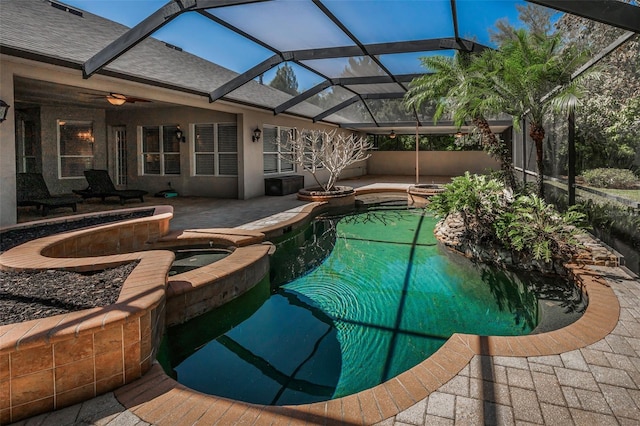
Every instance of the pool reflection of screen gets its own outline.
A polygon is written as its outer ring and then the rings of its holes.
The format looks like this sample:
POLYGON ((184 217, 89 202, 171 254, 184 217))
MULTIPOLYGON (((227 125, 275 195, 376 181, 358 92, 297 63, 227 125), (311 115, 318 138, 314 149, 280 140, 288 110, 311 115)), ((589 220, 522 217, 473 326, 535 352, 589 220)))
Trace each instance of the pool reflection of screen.
POLYGON ((177 332, 170 329, 167 346, 181 353, 172 357, 171 368, 181 383, 200 391, 253 403, 277 405, 306 403, 342 397, 377 385, 407 370, 430 356, 455 332, 484 335, 523 335, 543 327, 566 325, 579 317, 586 304, 575 285, 471 263, 469 259, 442 248, 433 234, 436 219, 422 209, 371 209, 341 216, 321 216, 296 232, 282 236, 276 243, 276 254, 271 260, 271 289, 268 284, 254 296, 246 295, 211 317, 186 324, 177 332))

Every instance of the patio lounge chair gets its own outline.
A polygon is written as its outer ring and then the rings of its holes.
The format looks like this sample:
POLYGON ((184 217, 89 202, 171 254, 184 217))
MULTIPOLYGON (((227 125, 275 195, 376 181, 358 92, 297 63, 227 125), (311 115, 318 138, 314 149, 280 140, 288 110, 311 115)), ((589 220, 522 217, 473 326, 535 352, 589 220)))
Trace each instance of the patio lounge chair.
POLYGON ((72 196, 52 196, 41 173, 18 173, 16 177, 17 201, 17 206, 35 206, 39 209, 42 208, 42 216, 46 216, 51 209, 64 207, 68 207, 72 208, 73 212, 77 212, 77 202, 81 201, 78 197, 72 196))
POLYGON ((87 189, 81 190, 74 190, 73 192, 81 196, 85 199, 94 197, 101 198, 102 202, 107 197, 119 197, 121 205, 124 205, 125 201, 129 199, 138 199, 142 202, 144 202, 143 196, 147 194, 147 191, 134 189, 126 190, 117 190, 109 175, 107 170, 92 169, 83 171, 89 186, 87 189))

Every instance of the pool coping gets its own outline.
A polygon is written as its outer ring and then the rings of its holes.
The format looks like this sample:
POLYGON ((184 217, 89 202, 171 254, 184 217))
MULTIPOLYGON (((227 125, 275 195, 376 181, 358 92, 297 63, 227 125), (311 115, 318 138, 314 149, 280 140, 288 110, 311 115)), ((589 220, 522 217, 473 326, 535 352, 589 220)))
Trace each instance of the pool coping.
MULTIPOLYGON (((203 394, 185 387, 166 376, 157 363, 151 365, 148 357, 145 361, 145 368, 137 373, 138 377, 149 369, 141 378, 116 390, 115 395, 122 404, 142 419, 154 424, 169 423, 173 417, 188 418, 192 416, 206 423, 218 421, 232 423, 250 419, 256 420, 256 424, 278 422, 293 418, 302 422, 370 424, 392 417, 427 396, 455 376, 476 355, 509 356, 535 356, 557 354, 586 346, 603 338, 613 330, 619 317, 620 307, 617 298, 604 279, 581 264, 572 264, 569 269, 576 282, 589 297, 589 304, 583 316, 573 324, 561 329, 536 335, 503 337, 455 334, 433 355, 416 366, 380 385, 347 397, 306 405, 277 407, 256 405, 203 394), (188 402, 186 410, 177 408, 188 402)), ((305 223, 315 214, 326 207, 326 203, 311 203, 281 214, 280 219, 270 224, 264 221, 238 227, 232 233, 242 236, 249 229, 263 234, 276 235, 305 223)), ((137 252, 114 257, 112 261, 122 262, 146 257, 137 252)), ((401 189, 394 187, 359 192, 359 194, 378 192, 405 192, 401 189)), ((0 386, 0 396, 7 392, 0 386)), ((69 263, 79 259, 62 259, 69 263)), ((0 385, 5 378, 0 374, 0 385)), ((39 262, 26 262, 32 266, 39 262)), ((6 411, 3 404, 0 410, 6 411)))
POLYGON ((454 377, 477 355, 524 357, 558 354, 585 347, 602 339, 614 329, 619 317, 620 307, 617 297, 599 274, 578 264, 571 264, 568 268, 590 299, 584 315, 572 324, 560 329, 540 334, 523 336, 484 336, 456 333, 429 358, 401 374, 377 386, 345 397, 317 403, 294 406, 268 406, 248 403, 200 393, 184 386, 167 376, 159 365, 155 364, 143 378, 116 391, 115 395, 121 404, 141 419, 152 424, 172 424, 177 418, 188 423, 192 419, 205 424, 240 424, 244 422, 255 424, 308 423, 327 424, 373 424, 394 416, 428 396, 454 377))
MULTIPOLYGON (((255 404, 204 394, 189 388, 168 377, 157 363, 143 378, 116 391, 115 395, 122 405, 143 420, 152 424, 173 424, 178 418, 186 423, 198 421, 203 424, 284 424, 288 423, 337 424, 373 424, 394 416, 428 396, 454 377, 477 355, 524 357, 558 354, 585 347, 602 339, 615 328, 620 314, 620 306, 617 298, 605 279, 584 264, 573 263, 567 265, 570 276, 587 296, 589 303, 583 315, 575 322, 563 328, 535 335, 517 336, 483 336, 455 333, 429 358, 401 374, 375 387, 344 397, 322 402, 292 406, 270 406, 255 404)), ((325 207, 325 203, 313 203, 295 209, 295 214, 288 215, 278 226, 271 224, 264 228, 252 224, 248 227, 271 235, 279 235, 279 230, 300 226, 325 207)), ((405 191, 395 186, 356 191, 356 195, 405 191)))
POLYGON ((139 262, 126 279, 114 304, 0 326, 0 423, 4 424, 43 412, 77 403, 117 388, 140 377, 151 368, 164 326, 164 310, 166 274, 174 258, 173 253, 166 251, 132 251, 166 232, 173 214, 172 207, 158 206, 151 216, 74 230, 33 240, 10 249, 0 255, 0 265, 3 270, 14 271, 60 269, 79 272, 93 271, 135 262, 139 262), (133 250, 127 253, 117 254, 121 244, 133 250))

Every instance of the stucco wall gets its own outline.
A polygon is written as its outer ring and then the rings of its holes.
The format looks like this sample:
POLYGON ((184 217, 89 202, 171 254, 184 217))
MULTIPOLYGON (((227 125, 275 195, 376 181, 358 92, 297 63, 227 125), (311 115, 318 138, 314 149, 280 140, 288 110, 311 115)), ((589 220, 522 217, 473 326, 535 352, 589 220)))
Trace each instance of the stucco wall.
MULTIPOLYGON (((167 182, 182 195, 191 195, 247 199, 264 195, 263 140, 253 143, 251 137, 256 126, 262 130, 265 124, 308 129, 334 129, 336 127, 284 114, 274 116, 272 112, 222 101, 211 104, 206 97, 99 75, 84 79, 80 70, 67 68, 0 54, 2 62, 0 69, 0 97, 12 106, 6 121, 0 125, 1 147, 0 166, 0 226, 10 225, 16 223, 15 190, 15 155, 14 78, 19 77, 72 86, 82 89, 116 92, 151 100, 153 104, 137 104, 114 108, 104 102, 104 109, 96 102, 97 109, 59 106, 42 106, 40 113, 41 154, 38 161, 51 192, 55 194, 69 193, 74 189, 83 189, 88 185, 83 177, 58 179, 57 119, 92 121, 94 126, 94 167, 107 169, 115 177, 116 148, 112 133, 114 126, 125 126, 127 133, 127 153, 128 187, 148 190, 151 194, 169 187, 167 182), (225 122, 236 121, 238 125, 238 177, 192 177, 191 138, 190 124, 206 122, 225 122), (180 125, 188 141, 181 145, 181 174, 176 176, 143 176, 139 174, 138 155, 138 126, 151 125, 180 125)), ((351 177, 366 174, 366 161, 350 166, 341 177, 351 177)), ((317 185, 311 175, 298 169, 295 173, 305 175, 305 186, 317 185)), ((317 177, 322 181, 327 181, 327 172, 320 172, 317 177)))
MULTIPOLYGON (((229 108, 229 112, 217 111, 188 107, 176 106, 176 107, 107 112, 107 125, 112 126, 126 126, 127 131, 129 187, 136 187, 145 189, 152 193, 168 188, 168 183, 182 195, 246 199, 264 195, 263 148, 263 138, 256 142, 252 141, 253 131, 257 128, 263 129, 265 124, 304 129, 320 129, 333 130, 333 127, 283 115, 274 116, 270 112, 247 108, 229 108), (214 177, 193 176, 193 137, 190 126, 195 123, 211 123, 213 122, 236 122, 238 126, 238 177, 214 177), (139 174, 139 132, 140 126, 176 125, 180 125, 187 141, 181 145, 181 175, 145 176, 139 174)), ((357 176, 366 173, 366 162, 352 166, 343 173, 343 177, 357 176)), ((317 184, 310 174, 300 169, 292 173, 305 175, 305 186, 312 186, 317 184)), ((317 174, 321 181, 326 181, 328 177, 327 172, 321 172, 317 174)), ((110 170, 113 174, 114 161, 110 160, 110 170)), ((275 174, 266 177, 279 176, 275 174)))
MULTIPOLYGON (((244 157, 245 171, 243 192, 246 199, 264 195, 264 178, 279 176, 278 174, 272 174, 265 176, 263 170, 263 139, 255 143, 250 140, 253 130, 258 127, 262 130, 264 125, 280 126, 312 130, 334 130, 336 127, 311 122, 311 120, 299 119, 282 115, 275 116, 267 111, 249 110, 243 113, 244 149, 245 147, 244 157)), ((342 173, 341 178, 358 176, 366 174, 366 161, 352 165, 342 173)), ((283 173, 279 175, 295 174, 304 176, 304 183, 305 187, 318 185, 310 173, 299 168, 293 172, 283 173)), ((328 180, 328 172, 320 171, 317 175, 318 179, 323 183, 328 180)), ((345 134, 351 133, 344 130, 345 134)))
POLYGON ((42 173, 50 192, 54 194, 70 193, 74 189, 85 189, 88 185, 84 176, 71 178, 59 178, 57 127, 57 120, 70 120, 89 121, 93 122, 94 148, 94 168, 100 169, 106 168, 107 160, 107 147, 105 119, 105 111, 100 109, 79 108, 63 106, 42 106, 40 110, 42 167, 42 173))
MULTIPOLYGON (((446 176, 457 176, 462 175, 467 171, 474 173, 484 173, 487 169, 494 170, 500 170, 500 164, 482 151, 424 151, 419 153, 419 175, 446 176)), ((400 152, 390 151, 375 151, 368 160, 368 173, 372 175, 415 175, 416 169, 415 152, 404 151, 400 152)))
MULTIPOLYGON (((193 136, 190 125, 200 123, 229 123, 237 121, 235 114, 190 107, 177 107, 148 108, 133 110, 120 110, 107 112, 107 123, 110 127, 117 126, 125 126, 127 135, 127 153, 128 187, 133 188, 143 188, 152 194, 159 191, 169 189, 168 182, 180 195, 189 196, 206 196, 222 198, 238 198, 238 177, 193 176, 193 136), (141 126, 161 126, 164 125, 180 125, 185 137, 185 142, 180 144, 180 175, 141 175, 139 151, 141 145, 140 134, 141 126)), ((110 171, 113 175, 115 164, 115 142, 111 140, 110 153, 110 171)), ((239 129, 237 140, 241 141, 241 133, 239 129)))
POLYGON ((0 69, 0 98, 10 105, 6 120, 0 123, 0 227, 15 224, 17 219, 16 204, 16 173, 15 150, 15 130, 13 76, 10 70, 3 65, 0 69))

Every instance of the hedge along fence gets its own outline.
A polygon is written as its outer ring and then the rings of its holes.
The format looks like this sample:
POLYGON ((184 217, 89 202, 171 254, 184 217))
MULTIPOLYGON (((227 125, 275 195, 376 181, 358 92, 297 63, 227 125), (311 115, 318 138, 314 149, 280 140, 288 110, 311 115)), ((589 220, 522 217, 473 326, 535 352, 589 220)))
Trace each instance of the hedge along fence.
POLYGON ((600 188, 629 189, 633 189, 638 186, 640 182, 630 169, 603 168, 597 168, 595 169, 587 170, 582 173, 582 176, 586 183, 592 186, 600 188))

